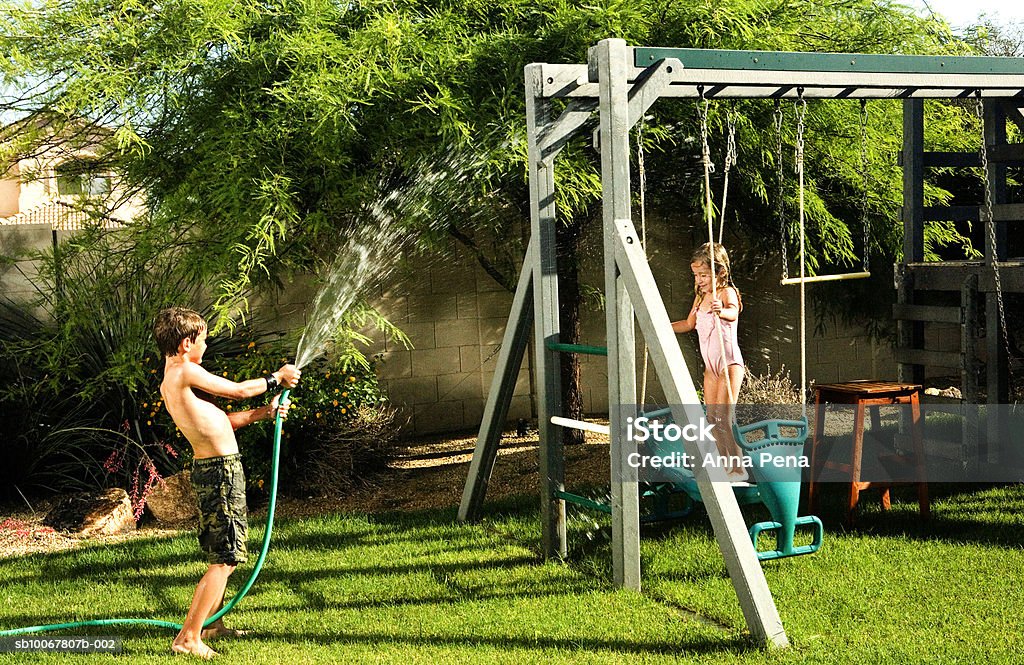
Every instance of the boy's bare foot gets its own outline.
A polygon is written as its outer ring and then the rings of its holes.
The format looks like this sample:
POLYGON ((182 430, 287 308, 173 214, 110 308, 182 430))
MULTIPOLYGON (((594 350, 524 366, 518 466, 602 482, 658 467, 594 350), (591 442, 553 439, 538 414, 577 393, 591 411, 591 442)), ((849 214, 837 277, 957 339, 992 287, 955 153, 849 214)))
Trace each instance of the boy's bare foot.
POLYGON ((226 627, 220 619, 201 631, 201 640, 208 640, 223 637, 242 637, 248 635, 250 631, 245 630, 231 629, 226 627))
POLYGON ((172 644, 172 651, 177 655, 192 655, 204 660, 209 660, 218 655, 214 650, 207 645, 203 643, 201 639, 193 641, 187 640, 179 641, 177 638, 172 644))

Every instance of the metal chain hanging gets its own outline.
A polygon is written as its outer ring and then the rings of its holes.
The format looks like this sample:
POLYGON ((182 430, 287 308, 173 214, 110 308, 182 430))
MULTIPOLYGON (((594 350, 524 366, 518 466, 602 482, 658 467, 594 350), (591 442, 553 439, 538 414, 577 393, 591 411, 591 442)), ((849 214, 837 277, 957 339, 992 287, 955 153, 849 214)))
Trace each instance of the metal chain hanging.
POLYGON ((804 189, 804 140, 807 103, 803 96, 803 88, 798 88, 798 100, 796 104, 796 115, 797 123, 795 145, 795 160, 798 179, 798 218, 800 233, 799 253, 800 261, 800 346, 801 382, 800 389, 803 415, 806 419, 807 399, 806 322, 805 263, 805 212, 804 189))
POLYGON ((776 214, 780 232, 782 259, 782 280, 789 279, 788 266, 788 234, 785 219, 784 184, 783 149, 783 138, 782 134, 783 116, 781 101, 776 99, 773 116, 776 139, 776 183, 777 187, 776 200, 776 214))
MULTIPOLYGON (((708 138, 708 114, 710 103, 704 96, 704 86, 697 86, 699 99, 697 107, 699 123, 699 129, 702 143, 701 148, 701 157, 704 173, 704 215, 710 228, 713 223, 713 206, 711 197, 710 176, 715 170, 715 166, 711 159, 710 148, 708 138)), ((709 241, 713 240, 713 231, 709 235, 709 241)))
POLYGON ((863 233, 863 272, 870 272, 870 242, 869 198, 870 180, 868 146, 868 120, 867 99, 861 99, 860 109, 861 149, 861 180, 862 184, 861 207, 861 221, 863 233))
MULTIPOLYGON (((646 117, 641 117, 637 129, 637 158, 639 193, 639 211, 641 231, 641 247, 646 257, 646 180, 644 134, 646 117)), ((640 385, 640 404, 644 405, 646 401, 648 379, 649 349, 645 338, 643 343, 642 356, 642 369, 640 385)))
POLYGON ((1008 362, 1014 358, 1010 346, 1005 314, 1005 310, 997 250, 997 239, 993 217, 993 200, 991 184, 989 177, 989 161, 987 141, 985 134, 985 123, 984 110, 980 88, 975 91, 976 103, 976 113, 982 128, 982 137, 980 151, 980 156, 983 173, 984 197, 984 211, 983 220, 988 229, 988 240, 997 304, 998 315, 1008 364, 1012 371, 1012 362, 1008 362))
POLYGON ((737 164, 737 153, 735 137, 736 129, 736 117, 735 106, 729 108, 727 115, 727 142, 723 168, 723 186, 718 239, 718 243, 722 244, 723 240, 725 219, 726 215, 729 184, 729 178, 730 168, 737 164))

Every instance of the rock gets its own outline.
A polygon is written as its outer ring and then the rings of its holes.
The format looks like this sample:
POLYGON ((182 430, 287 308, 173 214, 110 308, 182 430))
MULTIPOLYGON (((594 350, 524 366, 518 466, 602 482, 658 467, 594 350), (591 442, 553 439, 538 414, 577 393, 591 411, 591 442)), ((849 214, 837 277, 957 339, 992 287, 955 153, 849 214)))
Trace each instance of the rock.
POLYGON ((932 396, 936 396, 940 395, 940 390, 937 388, 927 388, 924 390, 924 394, 927 395, 932 396))
POLYGON ((186 470, 167 478, 153 487, 146 500, 146 505, 157 520, 164 524, 173 524, 195 519, 199 516, 198 502, 190 481, 190 472, 186 470))
POLYGON ((951 386, 939 392, 942 397, 959 399, 963 399, 960 389, 951 386))
POLYGON ((59 500, 43 520, 43 524, 56 530, 85 536, 117 534, 135 529, 136 524, 130 499, 126 491, 118 487, 96 492, 88 492, 67 496, 59 500))

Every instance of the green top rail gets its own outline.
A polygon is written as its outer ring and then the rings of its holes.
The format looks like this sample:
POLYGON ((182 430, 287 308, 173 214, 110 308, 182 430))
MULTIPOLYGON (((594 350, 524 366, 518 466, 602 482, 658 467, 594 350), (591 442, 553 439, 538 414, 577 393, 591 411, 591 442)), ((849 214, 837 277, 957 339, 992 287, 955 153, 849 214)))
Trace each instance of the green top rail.
POLYGON ((686 69, 823 72, 910 74, 935 74, 968 75, 989 74, 1024 75, 1024 58, 989 56, 947 56, 787 52, 642 47, 634 47, 634 66, 645 68, 661 60, 672 58, 678 59, 686 69))

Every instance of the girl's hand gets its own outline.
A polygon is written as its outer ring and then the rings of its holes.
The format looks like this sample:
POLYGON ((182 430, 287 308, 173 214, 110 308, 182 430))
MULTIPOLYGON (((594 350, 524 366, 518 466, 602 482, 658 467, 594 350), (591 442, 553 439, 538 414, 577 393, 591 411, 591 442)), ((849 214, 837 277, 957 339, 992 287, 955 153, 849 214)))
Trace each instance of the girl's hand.
POLYGON ((711 306, 711 310, 715 315, 720 315, 722 310, 723 306, 721 299, 712 299, 711 306))

